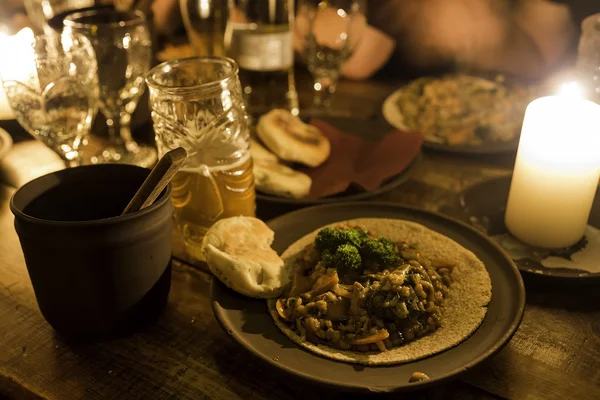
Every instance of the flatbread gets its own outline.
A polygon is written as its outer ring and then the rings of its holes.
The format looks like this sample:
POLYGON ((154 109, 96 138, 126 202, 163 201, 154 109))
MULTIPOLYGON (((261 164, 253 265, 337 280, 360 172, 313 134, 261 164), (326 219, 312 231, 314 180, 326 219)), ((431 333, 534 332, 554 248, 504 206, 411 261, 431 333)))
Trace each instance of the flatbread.
MULTIPOLYGON (((299 345, 321 356, 339 361, 367 365, 385 365, 405 363, 424 358, 444 351, 459 344, 470 336, 479 326, 485 317, 492 294, 491 281, 484 265, 474 254, 451 239, 419 224, 402 220, 388 219, 356 219, 331 225, 343 224, 362 225, 374 236, 385 236, 395 241, 401 241, 418 244, 421 256, 425 259, 434 260, 439 259, 455 265, 452 275, 453 280, 443 306, 442 326, 433 333, 382 353, 366 353, 344 350, 339 350, 321 344, 315 345, 303 339, 283 322, 278 315, 275 307, 276 299, 268 300, 268 309, 276 324, 285 335, 299 345)), ((296 259, 306 247, 312 243, 322 227, 295 242, 281 255, 287 266, 294 265, 296 259)))

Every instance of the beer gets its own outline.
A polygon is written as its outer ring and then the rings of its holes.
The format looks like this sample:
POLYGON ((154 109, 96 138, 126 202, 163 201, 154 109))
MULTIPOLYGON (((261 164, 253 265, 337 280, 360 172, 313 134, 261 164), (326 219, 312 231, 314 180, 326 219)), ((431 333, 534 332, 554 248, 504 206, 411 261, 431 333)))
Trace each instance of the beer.
POLYGON ((197 57, 163 63, 149 72, 147 80, 150 91, 150 103, 159 152, 163 154, 168 150, 181 146, 189 152, 183 167, 172 180, 172 201, 176 226, 181 234, 189 257, 199 260, 204 260, 201 250, 202 241, 207 230, 219 219, 237 216, 255 216, 255 196, 249 136, 248 120, 243 102, 241 86, 237 75, 238 69, 234 61, 220 57, 197 57))
POLYGON ((249 152, 234 164, 210 168, 206 166, 182 169, 176 174, 171 183, 172 187, 171 199, 174 210, 175 223, 182 234, 185 246, 189 255, 200 260, 204 260, 200 250, 204 235, 210 226, 220 219, 235 216, 255 216, 255 195, 252 171, 252 161, 249 152))

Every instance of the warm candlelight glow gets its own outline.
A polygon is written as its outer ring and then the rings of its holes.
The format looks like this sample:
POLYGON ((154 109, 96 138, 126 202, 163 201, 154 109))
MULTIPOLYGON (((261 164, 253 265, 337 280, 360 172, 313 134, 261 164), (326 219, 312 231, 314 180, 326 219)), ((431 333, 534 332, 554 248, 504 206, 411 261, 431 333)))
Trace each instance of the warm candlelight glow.
POLYGON ((600 105, 581 99, 581 90, 575 82, 564 85, 559 95, 540 98, 530 103, 526 110, 505 217, 507 227, 514 236, 531 245, 548 248, 559 248, 574 244, 583 236, 600 176, 600 105))
MULTIPOLYGON (((8 101, 8 99, 1 84, 1 74, 0 77, 0 120, 5 120, 14 119, 14 113, 8 101)), ((2 46, 2 42, 6 36, 5 31, 6 27, 2 26, 0 28, 0 49, 2 46)))
MULTIPOLYGON (((3 55, 0 65, 0 79, 9 80, 18 77, 28 76, 32 73, 34 57, 33 51, 30 45, 34 37, 33 31, 29 28, 24 28, 13 36, 9 36, 0 31, 0 51, 3 55)), ((0 120, 14 119, 14 113, 6 96, 3 86, 0 86, 0 120)))
POLYGON ((575 82, 570 82, 562 85, 559 94, 564 97, 567 97, 575 99, 582 99, 582 93, 581 89, 577 83, 575 82))

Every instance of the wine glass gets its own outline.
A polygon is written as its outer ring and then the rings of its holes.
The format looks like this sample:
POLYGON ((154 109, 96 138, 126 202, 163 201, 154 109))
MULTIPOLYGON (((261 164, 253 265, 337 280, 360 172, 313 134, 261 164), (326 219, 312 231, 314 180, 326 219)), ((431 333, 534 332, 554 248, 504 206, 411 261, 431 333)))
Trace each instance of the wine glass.
POLYGON ((315 94, 313 100, 313 106, 329 108, 339 79, 341 67, 351 54, 359 41, 366 24, 365 13, 366 3, 362 0, 300 0, 296 20, 295 36, 298 41, 309 70, 313 77, 315 94))
POLYGON ((96 74, 97 65, 92 45, 86 37, 76 34, 51 34, 35 36, 31 30, 27 29, 10 39, 4 40, 0 50, 11 63, 1 63, 0 73, 4 90, 18 121, 30 134, 50 148, 60 156, 68 167, 81 165, 81 150, 84 136, 89 133, 93 119, 97 111, 98 85, 96 74))
POLYGON ((145 167, 151 167, 157 160, 157 150, 153 147, 140 145, 132 138, 130 128, 131 118, 145 89, 144 80, 145 75, 149 70, 152 57, 150 32, 145 15, 139 11, 124 12, 108 9, 95 9, 68 15, 64 21, 64 32, 75 32, 85 35, 93 45, 99 65, 98 76, 100 92, 99 99, 99 109, 106 119, 109 132, 109 143, 100 153, 91 158, 93 163, 116 162, 139 165, 145 167))

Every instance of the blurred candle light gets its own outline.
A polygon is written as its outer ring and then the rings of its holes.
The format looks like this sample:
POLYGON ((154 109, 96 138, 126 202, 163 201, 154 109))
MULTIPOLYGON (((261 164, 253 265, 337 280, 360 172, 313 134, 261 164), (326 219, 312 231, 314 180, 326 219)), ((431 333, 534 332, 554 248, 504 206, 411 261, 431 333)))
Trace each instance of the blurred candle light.
POLYGON ((562 248, 575 244, 583 237, 600 176, 600 105, 581 98, 579 86, 575 83, 564 84, 559 95, 539 98, 531 102, 526 109, 515 166, 510 189, 505 217, 506 226, 513 236, 530 245, 545 248, 562 248))
MULTIPOLYGON (((14 113, 9 103, 3 88, 1 84, 1 79, 0 82, 0 120, 7 120, 14 119, 14 113)), ((0 49, 2 46, 2 41, 5 40, 6 34, 5 35, 6 28, 2 26, 0 29, 0 49)), ((4 61, 2 62, 6 63, 9 61, 3 56, 4 61)))
MULTIPOLYGON (((3 55, 0 62, 0 84, 2 79, 14 79, 18 76, 20 77, 33 73, 34 63, 34 57, 31 45, 34 36, 33 31, 29 28, 24 28, 13 36, 9 36, 0 31, 0 52, 3 55)), ((7 98, 3 85, 0 85, 0 120, 7 120, 15 118, 14 112, 7 98)))

